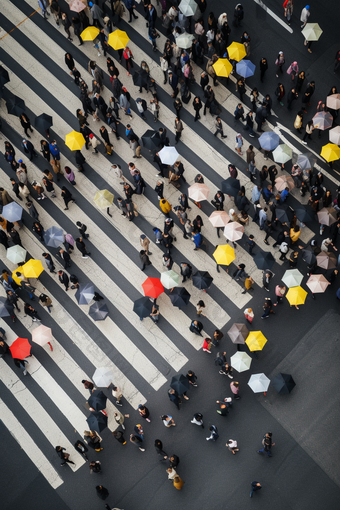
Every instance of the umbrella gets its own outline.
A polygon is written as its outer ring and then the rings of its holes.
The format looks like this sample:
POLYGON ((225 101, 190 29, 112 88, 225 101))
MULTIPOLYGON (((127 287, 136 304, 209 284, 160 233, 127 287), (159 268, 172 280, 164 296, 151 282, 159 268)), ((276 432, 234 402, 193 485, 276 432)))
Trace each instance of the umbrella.
POLYGON ((112 48, 116 50, 123 49, 125 48, 129 40, 129 38, 126 32, 118 29, 113 32, 109 34, 108 43, 112 48))
POLYGON ((280 176, 275 179, 275 186, 277 190, 278 191, 280 192, 283 191, 287 186, 289 189, 290 192, 295 186, 293 178, 290 176, 280 176))
POLYGON ((229 240, 233 242, 240 240, 243 236, 244 231, 244 227, 240 224, 234 221, 227 224, 224 229, 224 236, 229 240))
POLYGON ((293 209, 289 206, 285 204, 284 204, 280 206, 279 206, 275 209, 275 213, 276 219, 282 223, 289 223, 292 219, 294 215, 294 213, 293 209))
POLYGON ((229 245, 225 245, 220 245, 218 246, 213 254, 213 256, 218 266, 219 265, 229 265, 235 258, 235 252, 233 248, 229 245))
POLYGON ((133 310, 140 318, 144 318, 149 316, 152 311, 153 305, 149 298, 147 297, 143 297, 138 299, 134 302, 133 310))
POLYGON ((13 222, 20 221, 22 217, 23 209, 20 205, 13 201, 3 207, 1 215, 7 220, 11 222, 13 222))
POLYGON ((31 346, 29 343, 28 339, 18 337, 12 344, 9 348, 11 352, 13 358, 24 360, 23 359, 30 355, 31 350, 31 346))
POLYGON ((214 227, 225 227, 230 220, 230 218, 228 215, 225 211, 214 211, 209 217, 210 222, 211 222, 214 227))
POLYGON ((326 106, 334 110, 336 110, 340 109, 340 95, 338 92, 337 94, 333 94, 329 96, 327 96, 326 101, 326 106))
POLYGON ((290 270, 286 270, 282 278, 282 280, 288 288, 289 287, 296 287, 300 285, 303 279, 303 276, 298 269, 290 269, 290 270))
POLYGON ((259 373, 261 374, 253 374, 250 378, 248 382, 248 384, 255 394, 256 393, 266 392, 268 388, 270 383, 270 379, 266 377, 264 373, 259 373))
POLYGON ((170 387, 175 390, 178 394, 178 395, 182 395, 184 393, 189 390, 190 386, 189 379, 185 376, 181 374, 178 375, 174 376, 173 376, 171 380, 170 387))
POLYGON ((293 152, 291 148, 287 145, 285 144, 281 144, 276 147, 272 154, 275 162, 283 164, 287 162, 292 159, 293 152))
POLYGON ((101 368, 97 368, 93 376, 93 380, 96 386, 99 387, 108 387, 114 379, 114 375, 111 369, 110 368, 100 367, 101 368))
POLYGON ((80 0, 71 0, 69 7, 70 10, 78 13, 85 9, 86 7, 86 5, 80 0))
POLYGON ((108 315, 109 315, 109 311, 107 306, 105 303, 101 304, 100 303, 96 302, 90 306, 89 311, 89 316, 95 321, 100 321, 105 320, 108 315))
POLYGON ((321 157, 322 157, 328 162, 334 161, 340 159, 340 147, 337 145, 330 143, 328 143, 328 144, 322 147, 321 153, 321 157))
POLYGON ((162 145, 162 141, 158 132, 150 129, 146 131, 142 137, 141 137, 143 144, 144 147, 150 150, 156 149, 162 145))
POLYGON ((0 88, 4 87, 4 85, 10 81, 9 74, 7 70, 2 66, 0 66, 0 88))
POLYGON ((164 292, 164 289, 162 284, 159 278, 156 278, 148 277, 142 285, 144 291, 144 295, 155 299, 162 293, 164 292))
POLYGON ((323 130, 329 129, 332 126, 333 122, 333 116, 328 112, 321 111, 316 114, 313 118, 313 122, 314 128, 318 129, 323 130))
POLYGON ((213 278, 208 272, 204 271, 196 271, 192 276, 192 281, 194 286, 199 289, 202 290, 208 289, 211 285, 213 281, 213 278))
POLYGON ((100 390, 94 390, 91 395, 88 401, 89 406, 93 408, 96 411, 100 411, 105 409, 106 408, 106 404, 107 398, 104 393, 100 390))
POLYGON ((201 202, 199 201, 207 200, 209 195, 210 190, 209 189, 205 184, 201 183, 196 183, 194 184, 188 188, 188 194, 189 198, 190 198, 196 202, 201 202))
POLYGON ((293 287, 289 288, 288 293, 287 291, 286 297, 289 302, 291 306, 294 305, 296 306, 304 303, 307 296, 307 292, 300 286, 295 286, 297 287, 293 287))
POLYGON ((266 338, 261 331, 251 331, 245 341, 250 351, 257 351, 262 350, 264 346, 267 342, 266 338))
POLYGON ((101 433, 107 426, 108 417, 103 414, 104 413, 98 412, 91 412, 90 416, 86 420, 89 426, 90 430, 95 431, 99 433, 101 433))
POLYGON ((273 131, 269 132, 265 132, 259 137, 258 141, 260 145, 261 148, 268 151, 271 151, 278 147, 280 139, 278 135, 274 132, 273 131))
POLYGON ((240 181, 237 179, 230 177, 221 182, 221 191, 231 196, 235 197, 237 196, 239 191, 240 191, 240 181))
POLYGON ((6 306, 6 298, 5 298, 1 296, 0 299, 0 316, 1 318, 10 316, 10 314, 7 309, 6 306))
POLYGON ((244 59, 237 63, 236 68, 236 73, 245 78, 247 78, 254 75, 256 67, 253 63, 249 60, 244 59))
POLYGON ((273 255, 269 252, 260 251, 254 256, 254 260, 258 268, 264 270, 268 268, 269 269, 272 267, 275 262, 273 255))
POLYGON ((316 162, 316 158, 310 153, 299 154, 296 163, 300 167, 301 171, 306 170, 312 169, 316 162))
POLYGON ((164 146, 159 153, 159 156, 163 164, 173 166, 176 161, 179 155, 175 147, 169 146, 164 146))
POLYGON ((329 131, 329 141, 335 144, 339 145, 340 143, 340 126, 336 126, 329 131))
POLYGON ((179 276, 175 271, 171 270, 160 273, 162 274, 160 280, 162 284, 166 289, 170 289, 179 285, 179 276))
POLYGON ((22 266, 20 266, 16 268, 17 269, 13 271, 12 275, 11 275, 15 282, 20 286, 21 284, 21 279, 16 275, 16 271, 17 272, 21 273, 22 271, 22 266))
POLYGON ((280 373, 272 380, 272 384, 279 394, 289 394, 295 386, 296 385, 291 375, 287 374, 280 373))
POLYGON ((336 256, 332 253, 327 254, 329 253, 322 252, 316 256, 317 263, 317 267, 318 266, 325 269, 333 269, 337 267, 337 260, 336 256))
POLYGON ((15 245, 7 249, 6 256, 10 261, 16 264, 18 264, 25 261, 27 252, 24 248, 19 245, 15 245))
POLYGON ((63 231, 63 230, 57 227, 53 226, 51 227, 45 231, 44 235, 44 239, 46 246, 57 248, 58 247, 64 242, 63 231))
POLYGON ((302 31, 302 35, 303 35, 306 41, 317 41, 320 37, 323 32, 318 23, 307 23, 303 29, 302 31))
POLYGON ((246 51, 244 45, 240 43, 235 42, 231 42, 233 43, 227 47, 227 48, 229 59, 234 60, 238 62, 243 59, 246 55, 246 51))
POLYGON ((183 34, 179 35, 176 39, 176 44, 179 48, 186 49, 190 48, 195 37, 192 35, 185 32, 183 34))
POLYGON ((311 222, 316 220, 316 216, 315 213, 312 209, 308 209, 300 207, 295 210, 295 213, 297 217, 301 222, 306 223, 311 222))
POLYGON ((329 226, 336 222, 337 220, 337 214, 336 210, 332 207, 325 208, 324 206, 317 214, 318 218, 320 224, 329 226))
POLYGON ((79 305, 86 305, 90 303, 94 296, 94 285, 91 283, 88 283, 84 284, 80 284, 75 294, 75 297, 79 305))
POLYGON ((133 75, 133 81, 134 85, 139 86, 140 88, 144 87, 148 87, 147 86, 149 79, 149 75, 146 70, 142 70, 140 71, 136 71, 133 75))
POLYGON ((219 58, 213 65, 213 67, 217 76, 228 77, 234 68, 227 58, 219 58))
POLYGON ((107 208, 111 206, 113 202, 114 196, 112 193, 107 190, 100 190, 95 194, 94 201, 99 208, 103 209, 107 208))
POLYGON ((53 124, 53 121, 52 116, 47 115, 47 114, 44 113, 35 118, 34 123, 36 129, 46 130, 50 128, 53 124))
POLYGON ((40 325, 32 331, 32 341, 36 343, 41 346, 43 346, 48 343, 52 352, 53 348, 50 342, 51 339, 52 341, 52 332, 51 328, 49 328, 43 325, 40 325))
POLYGON ((230 362, 232 367, 239 372, 243 372, 244 371, 249 370, 252 360, 252 358, 245 352, 238 351, 230 358, 230 362))
POLYGON ((100 31, 99 29, 94 26, 88 26, 88 27, 84 29, 80 35, 81 39, 84 41, 93 41, 98 35, 100 31))
POLYGON ((235 323, 234 323, 227 333, 234 344, 244 344, 247 337, 248 337, 249 333, 248 329, 245 324, 235 323))
POLYGON ((184 306, 188 304, 190 299, 190 295, 187 290, 183 287, 176 287, 173 291, 169 296, 172 303, 172 304, 180 309, 184 306))
POLYGON ((194 16, 197 8, 197 4, 196 4, 195 0, 182 0, 179 5, 179 10, 181 11, 184 16, 194 16))
POLYGON ((26 278, 38 278, 40 274, 44 271, 44 269, 40 260, 34 259, 30 259, 29 261, 25 263, 22 267, 22 272, 26 278))
POLYGON ((306 283, 307 287, 308 286, 312 293, 321 293, 325 292, 326 289, 330 283, 323 275, 319 274, 315 275, 311 275, 306 283))
POLYGON ((314 252, 307 249, 303 249, 302 252, 302 259, 307 263, 310 265, 315 264, 316 260, 316 256, 315 256, 314 252))
POLYGON ((85 143, 85 139, 82 133, 78 132, 77 132, 73 130, 73 131, 65 136, 65 143, 68 148, 72 151, 79 150, 81 150, 83 146, 85 143))
POLYGON ((25 112, 25 105, 24 100, 14 95, 10 95, 6 100, 6 105, 8 113, 19 117, 21 114, 25 112))

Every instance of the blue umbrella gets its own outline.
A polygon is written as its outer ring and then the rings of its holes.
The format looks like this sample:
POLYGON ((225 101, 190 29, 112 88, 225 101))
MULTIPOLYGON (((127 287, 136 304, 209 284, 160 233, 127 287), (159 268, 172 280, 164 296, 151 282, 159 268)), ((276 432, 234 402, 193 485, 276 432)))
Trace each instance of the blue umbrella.
POLYGON ((15 202, 11 202, 3 207, 2 214, 3 217, 7 220, 11 222, 20 221, 22 217, 22 214, 23 210, 21 206, 15 202))
POLYGON ((276 133, 272 132, 264 132, 259 138, 259 143, 262 149, 269 151, 271 151, 275 149, 279 144, 280 139, 278 135, 276 133))
POLYGON ((57 227, 53 226, 51 227, 45 231, 44 236, 45 245, 56 248, 60 246, 64 241, 63 232, 63 230, 57 227))
POLYGON ((249 60, 242 60, 236 64, 236 73, 245 78, 249 77, 254 75, 256 66, 249 60))

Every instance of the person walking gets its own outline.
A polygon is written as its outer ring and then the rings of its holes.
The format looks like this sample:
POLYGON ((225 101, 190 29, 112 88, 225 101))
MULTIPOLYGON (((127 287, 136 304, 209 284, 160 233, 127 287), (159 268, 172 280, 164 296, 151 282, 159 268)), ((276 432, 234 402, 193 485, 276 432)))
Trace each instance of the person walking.
POLYGON ((227 443, 226 442, 226 446, 234 455, 240 450, 237 447, 237 441, 232 439, 229 439, 227 443))
POLYGON ((235 149, 241 157, 244 154, 241 151, 243 144, 243 139, 241 134, 239 133, 237 133, 236 138, 236 142, 235 149))
POLYGON ((252 497, 254 492, 261 489, 262 487, 260 483, 256 481, 252 481, 254 482, 251 482, 251 486, 252 488, 250 493, 250 497, 252 497))
POLYGON ((50 297, 45 294, 41 293, 39 297, 39 301, 42 305, 42 306, 46 307, 49 313, 51 313, 52 301, 50 297))
POLYGON ((205 338, 203 342, 203 346, 202 347, 203 351, 211 354, 211 348, 212 342, 210 338, 205 338))
POLYGON ((285 62, 285 60, 284 55, 282 51, 280 51, 277 58, 275 62, 275 64, 277 67, 276 74, 276 78, 280 77, 279 76, 278 73, 280 70, 281 74, 283 74, 283 70, 282 68, 285 62))
POLYGON ((195 413, 191 421, 191 423, 195 424, 195 425, 199 426, 203 429, 204 429, 203 416, 201 413, 195 413))
POLYGON ((215 130, 214 136, 216 136, 219 134, 220 134, 222 139, 227 138, 227 135, 224 135, 223 131, 223 127, 222 122, 220 117, 217 117, 215 121, 216 132, 215 130))
POLYGON ((64 211, 69 209, 68 205, 71 200, 73 202, 71 203, 76 203, 76 201, 77 200, 73 199, 72 193, 64 186, 62 186, 62 190, 61 197, 63 198, 65 205, 64 211))
POLYGON ((264 57, 263 56, 260 62, 260 70, 261 74, 260 75, 260 80, 262 84, 263 82, 266 70, 268 69, 268 63, 266 58, 264 57))
POLYGON ((239 382, 233 381, 230 383, 230 387, 234 397, 234 399, 239 399, 241 398, 239 394, 239 382))
POLYGON ((300 17, 300 21, 302 22, 301 29, 303 29, 306 25, 308 21, 310 14, 310 7, 311 6, 307 5, 302 9, 300 17))
POLYGON ((275 288, 275 293, 277 301, 278 302, 274 303, 274 306, 276 306, 281 303, 286 292, 286 287, 282 285, 277 285, 275 288))
POLYGON ((182 486, 184 485, 184 481, 177 475, 176 475, 173 480, 173 485, 177 490, 181 490, 182 486))
POLYGON ((70 454, 66 453, 66 449, 60 446, 56 446, 55 449, 55 450, 60 458, 62 460, 61 465, 62 466, 66 465, 66 463, 75 464, 73 461, 69 460, 70 454))
POLYGON ((199 321, 195 320, 193 321, 192 321, 189 328, 191 332, 195 333, 196 335, 203 336, 201 332, 203 329, 203 324, 199 321))
POLYGON ((163 415, 160 417, 163 422, 164 425, 168 428, 170 428, 172 426, 176 426, 176 425, 172 417, 173 416, 167 415, 163 415))
MULTIPOLYGON (((101 485, 97 485, 99 486, 96 486, 96 491, 97 495, 101 500, 105 500, 109 496, 109 492, 106 488, 101 485)), ((90 3, 91 5, 91 2, 90 3)))
POLYGON ((144 271, 146 267, 152 264, 148 256, 144 250, 139 251, 140 257, 142 263, 142 267, 141 270, 144 271))
POLYGON ((138 434, 130 434, 130 442, 138 447, 140 451, 145 452, 145 448, 143 448, 143 441, 142 436, 141 436, 138 434))
POLYGON ((176 406, 179 411, 180 409, 180 405, 182 402, 182 401, 177 393, 174 389, 169 389, 168 392, 168 396, 171 402, 173 402, 176 406))
POLYGON ((82 237, 78 237, 77 239, 76 237, 76 245, 77 249, 81 252, 82 256, 83 259, 87 259, 91 254, 91 253, 87 251, 86 246, 84 242, 82 237))
POLYGON ((199 96, 196 96, 194 99, 192 104, 195 111, 195 115, 194 122, 195 122, 201 118, 200 113, 201 108, 202 110, 202 104, 201 100, 199 96))
POLYGON ((266 452, 268 457, 270 457, 272 456, 271 451, 272 446, 273 446, 276 444, 272 442, 272 432, 267 432, 264 436, 262 442, 263 448, 259 450, 257 450, 257 453, 262 454, 265 452, 266 452))
POLYGON ((94 391, 94 384, 92 382, 85 380, 83 380, 81 381, 84 386, 85 389, 89 390, 91 396, 93 389, 94 391))
POLYGON ((29 157, 28 155, 30 162, 33 158, 34 157, 38 157, 38 155, 36 152, 32 143, 26 139, 23 139, 21 145, 21 147, 23 147, 25 153, 29 155, 29 157))
POLYGON ((116 400, 115 404, 119 406, 121 406, 123 405, 121 401, 121 400, 123 396, 121 388, 118 386, 113 385, 112 390, 112 394, 113 396, 116 400))
POLYGON ((176 117, 175 122, 175 128, 176 134, 175 139, 175 143, 176 145, 181 137, 182 132, 184 128, 182 123, 178 117, 176 117))
POLYGON ((64 271, 60 270, 59 269, 58 274, 59 280, 61 284, 65 286, 65 291, 68 291, 69 289, 69 278, 67 274, 64 271))
POLYGON ((149 409, 144 405, 140 404, 138 407, 138 411, 141 417, 145 419, 146 421, 150 423, 152 421, 149 418, 150 414, 149 409))
POLYGON ((64 264, 64 268, 67 269, 67 267, 71 267, 71 258, 68 252, 65 250, 61 248, 60 250, 59 248, 59 255, 62 260, 63 260, 64 264))
POLYGON ((254 317, 254 313, 252 309, 250 308, 246 308, 244 311, 244 315, 247 322, 251 324, 253 321, 254 317))
POLYGON ((28 361, 24 359, 24 360, 13 358, 14 364, 23 371, 23 375, 26 376, 28 373, 26 367, 29 363, 28 361))
POLYGON ((120 412, 118 411, 114 413, 114 418, 117 424, 122 427, 123 430, 125 430, 125 426, 124 424, 125 418, 129 418, 129 414, 126 414, 124 415, 120 412))
POLYGON ((97 452, 103 451, 103 447, 101 447, 101 441, 102 441, 100 437, 96 431, 84 431, 84 439, 88 446, 93 449, 97 452))
POLYGON ((116 440, 123 445, 126 445, 127 443, 127 442, 124 436, 123 432, 119 431, 113 431, 113 435, 116 440))
POLYGON ((162 458, 158 460, 162 461, 167 459, 168 457, 167 453, 163 450, 163 446, 162 442, 158 439, 156 439, 154 443, 154 445, 156 449, 158 455, 161 455, 162 458))
POLYGON ((88 449, 81 440, 77 440, 74 445, 75 449, 84 457, 87 462, 89 461, 88 457, 87 457, 86 453, 88 450, 88 449))
POLYGON ((242 294, 244 294, 248 291, 254 290, 253 286, 252 286, 255 282, 252 277, 251 278, 250 276, 245 279, 244 284, 245 289, 242 292, 242 294))
POLYGON ((25 134, 27 138, 30 138, 30 135, 28 134, 28 130, 30 130, 32 134, 33 133, 33 129, 32 128, 31 123, 28 117, 25 113, 22 113, 19 118, 20 120, 21 126, 23 127, 25 134))
POLYGON ((210 433, 211 433, 209 437, 206 438, 207 441, 213 441, 215 442, 218 438, 219 436, 217 427, 215 425, 211 425, 209 428, 210 433))
POLYGON ((89 465, 91 475, 93 473, 101 473, 101 462, 99 461, 91 461, 89 465))

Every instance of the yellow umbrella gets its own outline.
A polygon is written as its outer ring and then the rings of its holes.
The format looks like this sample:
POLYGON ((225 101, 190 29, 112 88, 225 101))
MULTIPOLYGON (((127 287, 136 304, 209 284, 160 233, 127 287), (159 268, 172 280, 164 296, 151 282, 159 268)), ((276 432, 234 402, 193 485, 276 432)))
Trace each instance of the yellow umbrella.
POLYGON ((229 60, 225 58, 219 58, 213 65, 213 67, 215 71, 217 76, 228 77, 233 69, 233 67, 229 60))
POLYGON ((265 337, 261 331, 253 331, 251 332, 250 332, 245 342, 246 342, 250 351, 255 351, 262 350, 267 341, 266 337, 265 337))
POLYGON ((219 245, 213 254, 213 256, 215 260, 218 265, 229 265, 235 258, 235 252, 233 248, 229 245, 219 245))
POLYGON ((340 159, 340 150, 339 146, 331 143, 328 143, 328 144, 322 147, 321 153, 321 157, 322 157, 328 162, 334 161, 340 159))
POLYGON ((295 305, 296 306, 300 304, 304 304, 306 298, 307 296, 307 292, 300 286, 296 286, 298 287, 291 287, 287 293, 286 296, 291 306, 295 305))
POLYGON ((40 260, 34 259, 30 259, 29 261, 22 266, 22 272, 26 278, 38 278, 40 274, 44 271, 44 269, 40 260))
POLYGON ((93 41, 98 35, 100 31, 99 29, 93 26, 88 26, 80 35, 83 41, 93 41))
POLYGON ((125 48, 129 40, 129 38, 125 31, 123 31, 118 29, 113 32, 109 34, 108 43, 113 49, 117 50, 125 48))
POLYGON ((23 266, 21 266, 17 268, 16 269, 12 274, 12 277, 16 283, 20 286, 21 284, 21 280, 20 278, 16 276, 16 272, 18 272, 22 273, 23 271, 23 266))
POLYGON ((102 209, 108 208, 112 205, 114 197, 114 195, 107 190, 101 190, 96 193, 96 194, 94 198, 94 201, 99 208, 102 209))
POLYGON ((239 61, 243 59, 246 55, 246 51, 244 45, 240 43, 234 42, 227 48, 229 59, 239 61))
POLYGON ((66 135, 65 138, 65 143, 69 149, 73 151, 77 150, 81 150, 85 142, 84 136, 80 133, 75 131, 72 131, 72 132, 66 135))

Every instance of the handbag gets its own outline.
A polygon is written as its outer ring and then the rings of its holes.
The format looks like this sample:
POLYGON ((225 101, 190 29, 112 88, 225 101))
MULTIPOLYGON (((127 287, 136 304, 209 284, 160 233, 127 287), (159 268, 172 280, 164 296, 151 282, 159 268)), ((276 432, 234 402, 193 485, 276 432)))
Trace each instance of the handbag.
POLYGON ((287 70, 287 74, 289 74, 290 75, 292 71, 292 69, 291 65, 290 65, 287 70))

